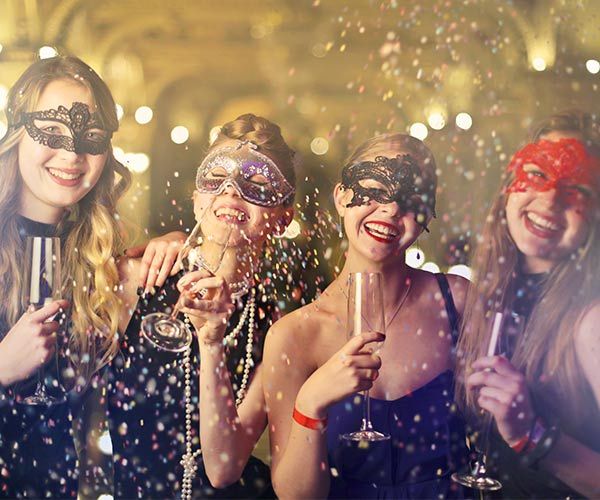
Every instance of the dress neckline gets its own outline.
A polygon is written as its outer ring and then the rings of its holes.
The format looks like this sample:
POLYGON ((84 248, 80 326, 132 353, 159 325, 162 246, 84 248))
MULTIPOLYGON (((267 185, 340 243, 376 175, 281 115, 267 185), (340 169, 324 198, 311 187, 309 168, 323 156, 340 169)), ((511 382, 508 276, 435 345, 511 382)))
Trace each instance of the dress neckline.
POLYGON ((19 214, 17 218, 18 223, 22 232, 26 236, 38 236, 51 237, 56 236, 57 226, 56 224, 50 224, 37 221, 31 219, 19 214))
POLYGON ((424 384, 415 389, 410 391, 404 395, 398 398, 387 400, 389 399, 382 399, 371 397, 370 398, 371 401, 375 401, 379 403, 386 404, 396 403, 404 399, 412 397, 417 393, 425 389, 430 385, 431 385, 439 379, 444 377, 448 375, 452 375, 453 370, 449 369, 446 369, 434 377, 424 384))

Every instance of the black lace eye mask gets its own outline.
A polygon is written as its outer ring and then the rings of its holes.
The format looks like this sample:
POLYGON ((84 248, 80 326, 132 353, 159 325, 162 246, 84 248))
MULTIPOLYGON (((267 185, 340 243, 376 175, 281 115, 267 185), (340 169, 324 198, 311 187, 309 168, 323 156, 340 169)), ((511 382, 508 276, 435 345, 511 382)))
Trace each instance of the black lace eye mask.
POLYGON ((404 212, 414 212, 415 220, 427 231, 427 220, 431 217, 435 217, 435 183, 422 176, 420 167, 414 158, 407 154, 390 158, 378 155, 374 161, 365 161, 347 166, 342 170, 342 185, 348 189, 352 189, 353 196, 347 207, 366 205, 372 201, 384 204, 396 202, 404 212), (375 181, 376 186, 370 186, 368 181, 375 181))
POLYGON ((88 105, 75 101, 70 109, 60 105, 57 109, 30 112, 21 114, 20 125, 24 126, 29 136, 36 142, 53 149, 63 149, 80 154, 100 155, 108 150, 112 136, 112 131, 106 130, 101 123, 97 113, 90 113, 88 105), (62 134, 66 125, 71 135, 62 134))

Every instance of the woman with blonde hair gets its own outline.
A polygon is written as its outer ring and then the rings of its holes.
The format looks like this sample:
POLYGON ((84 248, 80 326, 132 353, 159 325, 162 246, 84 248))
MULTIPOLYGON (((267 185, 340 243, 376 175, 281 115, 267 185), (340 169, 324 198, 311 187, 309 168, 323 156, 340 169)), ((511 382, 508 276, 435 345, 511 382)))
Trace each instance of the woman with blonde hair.
MULTIPOLYGON (((201 387, 201 406, 215 415, 214 422, 201 423, 205 465, 211 476, 226 483, 238 476, 268 417, 274 490, 280 498, 356 497, 422 498, 461 496, 461 487, 450 482, 450 475, 466 458, 462 421, 453 411, 453 360, 451 354, 458 333, 457 326, 466 287, 463 278, 432 274, 406 266, 405 251, 428 226, 435 212, 436 169, 433 155, 422 142, 404 134, 388 134, 365 141, 348 159, 334 193, 335 206, 343 221, 349 249, 341 273, 315 301, 285 316, 272 327, 267 336, 264 361, 244 403, 236 411, 228 379, 219 373, 217 360, 203 366, 204 381, 201 387), (386 339, 378 355, 372 354, 369 343, 384 341, 382 333, 366 331, 347 341, 347 280, 351 272, 381 272, 383 281, 386 339), (369 443, 343 441, 339 435, 360 429, 363 402, 357 392, 370 389, 374 427, 391 435, 389 440, 369 443)), ((218 334, 211 341, 218 347, 218 334)))
MULTIPOLYGON (((0 217, 3 227, 0 251, 0 365, 0 495, 9 497, 24 496, 35 497, 76 495, 78 470, 71 427, 85 432, 89 416, 83 410, 85 401, 94 393, 99 371, 118 351, 117 331, 121 300, 115 293, 120 284, 115 259, 125 250, 122 232, 116 216, 116 203, 130 183, 130 173, 112 155, 111 138, 118 126, 115 103, 107 86, 88 65, 75 57, 56 57, 38 61, 29 66, 10 90, 7 105, 8 131, 0 143, 0 217), (21 300, 25 236, 59 236, 62 248, 62 300, 48 304, 35 311, 23 311, 21 300), (66 404, 31 406, 21 404, 16 384, 23 384, 54 357, 58 330, 65 344, 60 366, 49 362, 47 369, 57 368, 56 379, 69 390, 66 404), (60 331, 56 313, 69 307, 67 332, 60 331)), ((82 470, 86 464, 86 440, 82 437, 79 459, 82 470)))
POLYGON ((597 497, 600 493, 600 482, 597 472, 600 468, 600 340, 597 327, 600 317, 600 165, 598 128, 592 116, 577 111, 553 116, 540 124, 531 142, 514 155, 486 221, 473 262, 474 282, 467 299, 464 325, 459 346, 460 376, 457 380, 457 397, 476 425, 483 409, 492 426, 487 456, 488 468, 502 484, 501 492, 506 498, 524 497, 551 498, 581 496, 597 497), (504 315, 496 356, 486 356, 490 341, 491 325, 496 312, 504 315))
MULTIPOLYGON (((199 396, 199 389, 216 375, 232 380, 234 395, 231 404, 238 404, 252 393, 251 382, 261 358, 265 333, 278 316, 273 282, 261 270, 268 240, 282 232, 291 220, 295 188, 294 153, 286 143, 278 126, 266 119, 252 114, 245 114, 224 125, 198 168, 193 200, 197 226, 190 238, 196 241, 196 234, 203 234, 203 243, 188 259, 191 268, 169 279, 154 295, 144 297, 138 302, 134 286, 124 286, 123 295, 131 313, 123 316, 122 354, 112 364, 109 403, 115 466, 115 496, 125 498, 171 497, 251 498, 272 494, 268 467, 254 456, 243 470, 242 480, 224 489, 225 483, 208 478, 204 465, 204 435, 199 439, 199 421, 210 426, 219 416, 199 396), (157 311, 171 312, 178 302, 179 290, 183 290, 182 311, 197 330, 192 343, 184 352, 163 351, 139 333, 144 317, 157 311)), ((130 261, 123 269, 124 275, 136 272, 138 262, 130 261)))

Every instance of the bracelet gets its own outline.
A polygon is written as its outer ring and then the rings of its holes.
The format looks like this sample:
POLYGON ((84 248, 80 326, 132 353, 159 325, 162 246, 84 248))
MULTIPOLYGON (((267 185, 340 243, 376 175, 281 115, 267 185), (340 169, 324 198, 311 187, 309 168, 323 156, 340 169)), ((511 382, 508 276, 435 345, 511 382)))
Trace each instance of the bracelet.
POLYGON ((295 406, 292 415, 294 421, 295 421, 300 425, 306 428, 314 430, 324 430, 327 426, 328 418, 318 419, 312 418, 302 414, 295 406))
POLYGON ((560 437, 560 428, 556 425, 547 427, 539 417, 535 423, 530 436, 528 445, 521 457, 523 465, 530 467, 535 467, 539 461, 545 457, 552 449, 560 437))

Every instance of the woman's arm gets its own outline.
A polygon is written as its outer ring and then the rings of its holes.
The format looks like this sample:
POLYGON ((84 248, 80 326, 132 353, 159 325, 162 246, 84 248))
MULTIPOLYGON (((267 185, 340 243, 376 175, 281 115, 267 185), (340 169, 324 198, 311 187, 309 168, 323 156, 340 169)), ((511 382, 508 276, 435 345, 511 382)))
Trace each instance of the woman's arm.
MULTIPOLYGON (((524 376, 519 372, 502 356, 479 358, 472 366, 477 370, 493 369, 493 371, 478 371, 469 376, 467 383, 470 388, 480 387, 479 405, 494 415, 500 434, 509 445, 513 445, 529 433, 534 416, 524 376)), ((549 453, 540 460, 539 465, 575 490, 588 497, 598 497, 600 493, 600 477, 597 472, 600 468, 600 454, 563 432, 558 438, 549 453)), ((578 359, 595 396, 595 404, 600 406, 600 333, 597 326, 600 322, 600 306, 596 306, 588 312, 576 327, 575 342, 578 359)))
MULTIPOLYGON (((318 345, 307 343, 306 338, 293 329, 293 320, 288 316, 279 321, 270 331, 267 337, 262 375, 268 414, 272 459, 272 479, 274 488, 279 498, 325 498, 329 492, 330 474, 328 463, 325 430, 305 427, 291 418, 295 407, 302 414, 312 419, 324 419, 330 405, 353 393, 370 388, 377 376, 381 361, 379 357, 363 350, 367 343, 384 339, 381 333, 370 332, 354 337, 317 370, 311 361, 307 348, 318 349, 318 345)), ((314 325, 304 323, 303 327, 309 329, 314 325)))
POLYGON ((236 409, 234 395, 225 356, 223 340, 228 320, 234 308, 226 282, 222 278, 212 276, 205 269, 188 273, 179 281, 178 286, 182 293, 182 312, 187 314, 196 329, 201 361, 199 375, 200 399, 200 439, 206 473, 212 485, 218 489, 238 481, 258 439, 266 426, 266 415, 260 375, 260 365, 256 370, 240 407, 236 409), (203 289, 204 298, 199 298, 196 293, 203 289))

